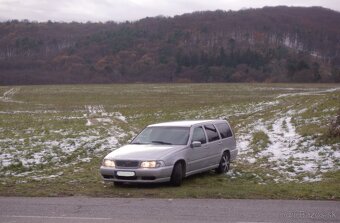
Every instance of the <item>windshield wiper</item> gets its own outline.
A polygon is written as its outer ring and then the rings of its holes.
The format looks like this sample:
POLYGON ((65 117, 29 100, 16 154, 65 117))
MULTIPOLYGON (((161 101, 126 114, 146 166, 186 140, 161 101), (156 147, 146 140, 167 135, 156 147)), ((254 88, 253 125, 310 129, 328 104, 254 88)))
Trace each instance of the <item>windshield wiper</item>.
POLYGON ((151 143, 154 143, 168 145, 172 145, 172 143, 161 141, 151 141, 151 143))

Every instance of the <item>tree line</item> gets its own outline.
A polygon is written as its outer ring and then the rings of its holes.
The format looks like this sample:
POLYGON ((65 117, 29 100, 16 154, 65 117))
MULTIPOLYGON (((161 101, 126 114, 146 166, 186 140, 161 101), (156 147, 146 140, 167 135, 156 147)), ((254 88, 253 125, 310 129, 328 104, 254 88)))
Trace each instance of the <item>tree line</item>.
POLYGON ((261 9, 250 9, 238 11, 208 11, 196 12, 173 17, 159 17, 147 18, 134 22, 117 23, 113 22, 97 23, 67 23, 47 21, 42 23, 14 20, 0 23, 0 85, 23 84, 103 83, 150 82, 340 82, 340 13, 335 11, 318 7, 266 7, 261 9))

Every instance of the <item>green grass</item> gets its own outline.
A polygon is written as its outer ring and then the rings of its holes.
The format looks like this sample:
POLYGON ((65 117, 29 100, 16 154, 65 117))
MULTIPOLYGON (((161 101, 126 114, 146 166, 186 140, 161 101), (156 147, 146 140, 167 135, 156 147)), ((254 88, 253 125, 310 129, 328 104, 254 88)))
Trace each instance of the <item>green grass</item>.
POLYGON ((268 136, 265 132, 261 131, 256 131, 258 132, 253 133, 253 138, 251 144, 255 153, 257 153, 261 151, 261 150, 265 148, 271 143, 268 136))
MULTIPOLYGON (((302 151, 308 151, 310 147, 303 144, 313 142, 313 146, 328 146, 332 152, 339 152, 340 138, 329 138, 328 127, 331 119, 335 117, 339 107, 340 91, 316 95, 298 95, 286 97, 277 97, 282 94, 308 91, 313 88, 321 90, 340 86, 327 84, 174 84, 119 84, 113 85, 16 86, 20 89, 11 99, 22 103, 0 101, 0 195, 5 196, 79 196, 122 197, 201 198, 252 198, 309 199, 340 199, 340 193, 338 187, 340 183, 340 174, 338 169, 332 168, 324 173, 298 173, 294 167, 300 165, 294 157, 287 159, 286 173, 275 170, 282 164, 269 162, 267 157, 255 155, 272 144, 266 131, 256 130, 256 123, 262 122, 269 132, 273 130, 272 124, 283 115, 290 114, 297 133, 303 138, 298 147, 302 151), (253 152, 240 154, 239 158, 232 165, 231 173, 227 175, 216 175, 211 172, 201 174, 186 179, 182 187, 174 188, 167 184, 145 185, 130 185, 123 187, 115 187, 111 184, 103 183, 99 173, 99 168, 102 158, 112 150, 126 143, 137 133, 148 124, 166 121, 186 119, 210 119, 212 118, 228 118, 235 131, 236 137, 247 136, 253 152), (313 177, 322 176, 322 182, 306 182, 302 180, 307 176, 313 177), (5 159, 1 154, 13 154, 12 163, 5 167, 5 159), (42 158, 39 163, 24 164, 40 154, 42 158), (127 123, 117 118, 117 111, 127 118, 127 123), (88 105, 102 110, 91 114, 88 105), (119 142, 115 145, 111 145, 109 139, 114 136, 119 142), (287 179, 286 174, 297 174, 293 181, 287 179), (93 119, 94 125, 87 126, 88 119, 93 119), (256 163, 246 162, 250 158, 256 158, 256 163)), ((0 88, 0 95, 12 88, 4 86, 0 88)), ((326 157, 332 154, 327 151, 320 151, 320 156, 326 157)), ((288 130, 288 123, 284 121, 281 128, 288 130)))
POLYGON ((329 173, 324 181, 316 183, 289 183, 279 184, 275 183, 263 184, 258 183, 256 177, 250 175, 237 179, 229 179, 223 176, 210 172, 201 174, 187 178, 181 187, 173 187, 167 184, 131 185, 116 187, 111 184, 103 183, 97 173, 97 169, 90 166, 85 167, 91 172, 87 174, 83 173, 79 174, 71 173, 67 172, 58 179, 44 180, 37 181, 33 180, 23 182, 17 181, 10 181, 5 184, 0 185, 1 195, 12 196, 79 196, 102 197, 129 197, 170 198, 237 198, 266 199, 339 199, 340 195, 338 188, 340 175, 339 172, 329 173))

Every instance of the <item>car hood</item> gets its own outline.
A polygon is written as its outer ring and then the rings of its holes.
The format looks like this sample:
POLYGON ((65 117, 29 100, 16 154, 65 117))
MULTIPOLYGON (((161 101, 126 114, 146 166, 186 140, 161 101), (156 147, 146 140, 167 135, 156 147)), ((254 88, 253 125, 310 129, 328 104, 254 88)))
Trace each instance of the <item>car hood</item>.
POLYGON ((121 160, 159 160, 171 153, 174 153, 185 148, 187 146, 183 145, 150 145, 130 144, 119 148, 108 154, 105 158, 106 159, 121 160))

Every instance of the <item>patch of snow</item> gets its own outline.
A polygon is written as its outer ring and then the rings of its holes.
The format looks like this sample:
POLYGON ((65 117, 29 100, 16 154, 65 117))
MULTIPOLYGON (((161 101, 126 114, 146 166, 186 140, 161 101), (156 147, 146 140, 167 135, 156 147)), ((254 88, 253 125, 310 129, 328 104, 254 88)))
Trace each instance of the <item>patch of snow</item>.
POLYGON ((322 180, 322 178, 319 174, 318 176, 312 177, 307 176, 303 177, 303 182, 318 182, 322 180))
MULTIPOLYGON (((285 115, 272 120, 264 121, 260 119, 243 127, 240 123, 238 134, 236 135, 237 145, 241 159, 249 163, 255 163, 257 158, 267 158, 269 163, 259 164, 263 167, 278 171, 283 176, 285 176, 285 180, 295 180, 302 174, 316 174, 319 172, 326 172, 330 170, 337 170, 340 168, 339 164, 340 150, 334 150, 334 146, 340 147, 339 143, 333 146, 317 146, 313 137, 303 137, 298 134, 294 125, 292 122, 292 114, 297 114, 301 112, 288 110, 285 115), (252 140, 252 134, 258 131, 262 131, 269 137, 269 143, 266 148, 255 154, 250 144, 252 140)), ((318 178, 310 177, 311 181, 317 181, 318 178)))
POLYGON ((93 115, 105 113, 104 106, 102 105, 86 105, 85 107, 91 116, 92 115, 93 115))
POLYGON ((127 123, 126 117, 124 116, 119 112, 115 112, 114 114, 116 115, 114 116, 115 118, 124 122, 127 123))
POLYGON ((259 103, 254 103, 248 104, 246 108, 232 107, 231 111, 232 110, 233 112, 229 115, 232 116, 237 116, 248 115, 262 111, 277 105, 280 103, 277 99, 276 101, 263 102, 259 103), (242 111, 239 111, 240 110, 242 111))
MULTIPOLYGON (((61 129, 49 131, 49 135, 58 139, 59 140, 47 140, 41 135, 35 135, 27 139, 7 140, 5 139, 1 141, 2 150, 0 156, 0 170, 12 164, 16 164, 19 160, 25 168, 33 168, 38 164, 46 165, 52 163, 57 168, 61 168, 67 165, 73 165, 80 162, 88 162, 95 156, 103 156, 103 153, 114 150, 120 145, 118 141, 130 135, 133 136, 135 133, 131 131, 127 133, 122 129, 117 126, 112 126, 109 128, 105 127, 93 128, 87 130, 83 132, 75 132, 71 130, 65 130, 61 129), (67 164, 62 163, 66 158, 75 153, 83 154, 81 156, 67 164), (27 141, 36 152, 32 152, 32 150, 26 150, 27 144, 26 146, 27 141)), ((7 169, 4 175, 24 176, 25 173, 16 174, 15 170, 7 169)), ((35 173, 28 172, 27 175, 31 175, 35 173)), ((37 170, 32 171, 37 173, 37 170)), ((32 134, 34 131, 32 128, 32 134)))
POLYGON ((240 156, 242 154, 245 154, 249 152, 250 148, 251 137, 250 134, 246 134, 242 135, 236 136, 237 141, 237 145, 239 152, 240 156))
POLYGON ((35 180, 40 181, 44 179, 51 179, 59 177, 63 175, 63 172, 59 172, 53 175, 49 175, 45 176, 47 175, 35 176, 31 176, 31 179, 35 180))
POLYGON ((87 121, 85 125, 88 126, 92 126, 93 124, 91 120, 92 119, 87 119, 87 121))
POLYGON ((112 113, 106 112, 103 105, 86 105, 85 108, 88 112, 88 114, 83 114, 83 117, 87 118, 86 126, 99 125, 108 125, 113 123, 112 117, 113 119, 119 120, 125 123, 127 123, 127 118, 124 116, 119 112, 114 112, 112 113))
POLYGON ((86 162, 87 163, 91 161, 93 159, 89 157, 85 157, 87 158, 77 159, 81 162, 86 162))
POLYGON ((7 167, 11 165, 14 159, 15 158, 13 154, 7 153, 1 153, 0 156, 0 170, 3 167, 7 167))
POLYGON ((239 177, 243 175, 241 173, 236 171, 233 169, 232 169, 226 173, 224 174, 227 176, 233 179, 237 177, 239 177))
POLYGON ((305 109, 302 109, 296 112, 296 114, 301 114, 306 112, 307 111, 309 110, 307 108, 303 108, 305 109))
POLYGON ((44 157, 46 156, 47 152, 47 151, 42 150, 44 151, 42 151, 32 154, 31 158, 21 158, 20 160, 23 165, 23 166, 27 167, 31 167, 30 166, 44 163, 44 157))
POLYGON ((96 120, 100 123, 107 124, 111 124, 112 122, 113 121, 109 118, 105 117, 101 118, 97 118, 96 120))
POLYGON ((23 110, 21 111, 0 111, 0 114, 50 114, 48 113, 54 114, 58 113, 58 111, 52 110, 43 110, 27 111, 23 110))
POLYGON ((12 88, 7 91, 5 92, 4 93, 2 97, 0 97, 0 101, 5 102, 9 102, 24 103, 21 101, 17 101, 12 99, 14 95, 18 92, 19 92, 20 88, 12 88))
POLYGON ((247 162, 251 164, 254 164, 256 162, 256 158, 247 158, 247 162))
POLYGON ((304 92, 292 93, 281 94, 276 97, 278 98, 293 96, 300 96, 317 95, 322 95, 326 93, 329 93, 334 92, 340 90, 340 87, 336 87, 338 88, 332 88, 324 90, 320 90, 310 91, 304 92))
POLYGON ((272 126, 272 130, 268 130, 265 126, 258 126, 257 128, 263 131, 267 134, 269 138, 270 144, 266 149, 259 154, 261 156, 268 156, 270 157, 269 161, 276 161, 280 159, 289 155, 291 151, 295 149, 296 142, 299 142, 300 136, 295 132, 295 128, 291 122, 291 117, 283 117, 276 120, 272 126), (286 124, 286 128, 282 127, 285 122, 286 124))

